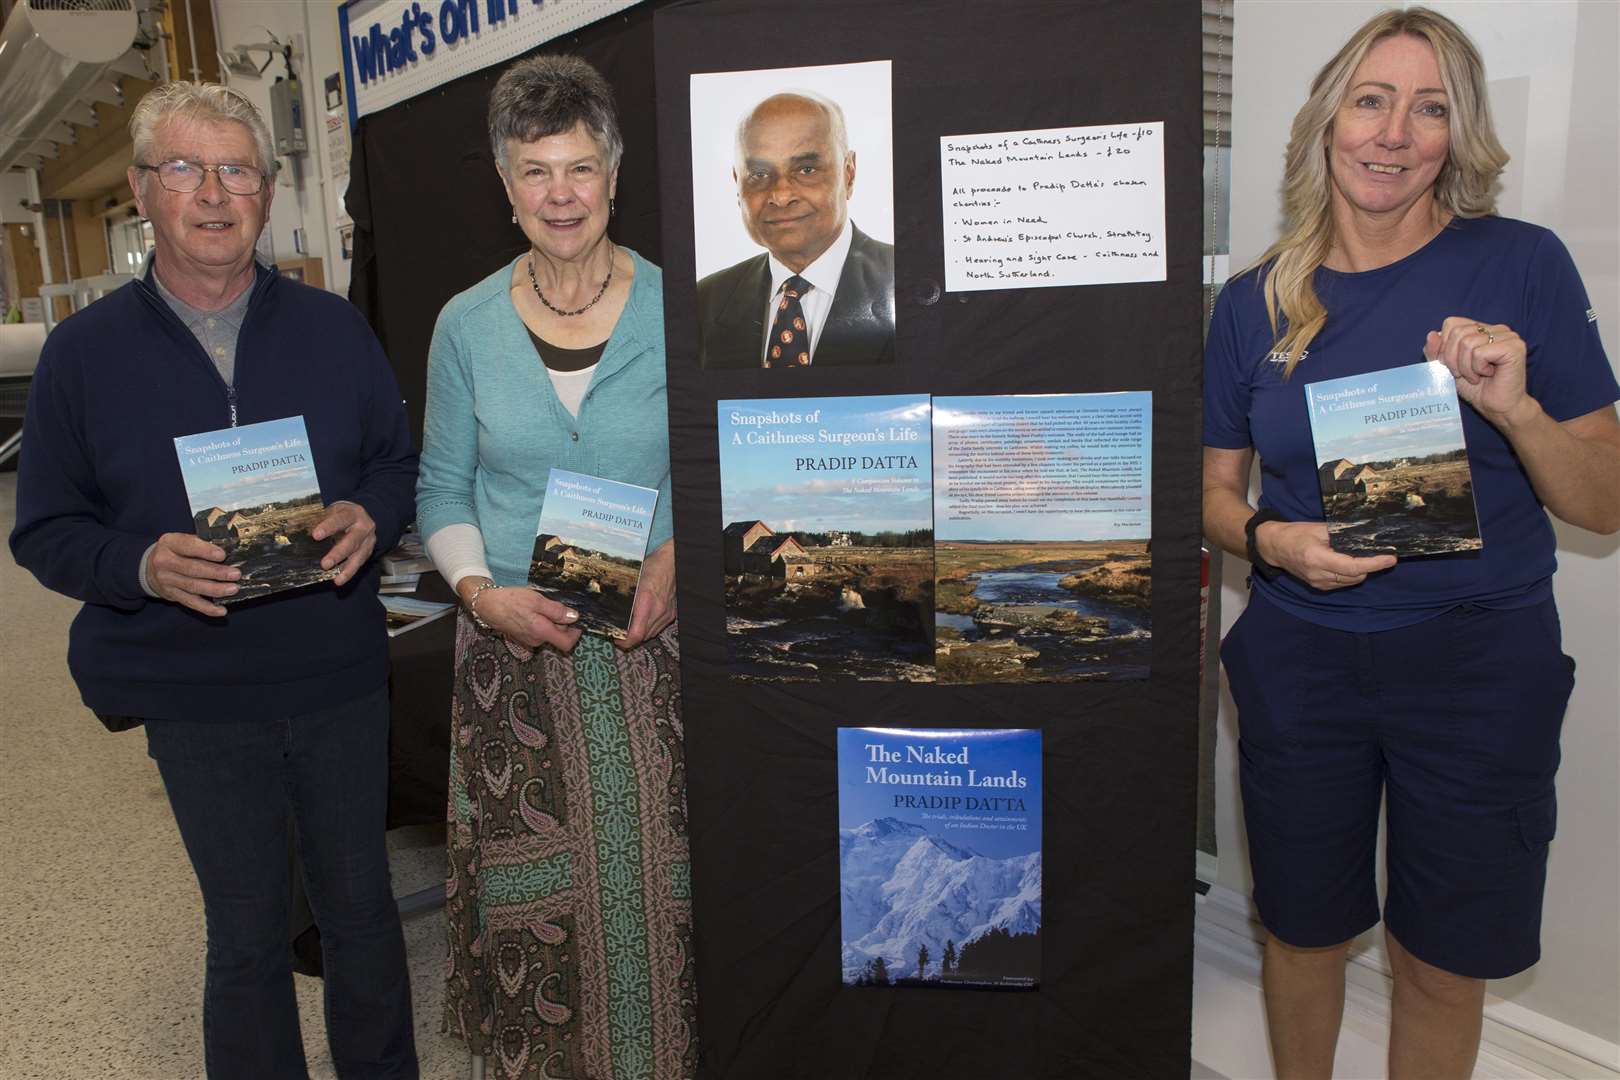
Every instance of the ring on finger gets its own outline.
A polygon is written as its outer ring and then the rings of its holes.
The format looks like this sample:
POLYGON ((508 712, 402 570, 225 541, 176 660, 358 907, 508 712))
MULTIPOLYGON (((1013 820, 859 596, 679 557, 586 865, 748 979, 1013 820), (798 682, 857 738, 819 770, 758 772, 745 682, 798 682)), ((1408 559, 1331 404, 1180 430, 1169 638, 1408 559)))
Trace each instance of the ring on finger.
POLYGON ((1476 331, 1486 336, 1488 344, 1494 344, 1495 338, 1494 332, 1484 324, 1476 323, 1476 331))

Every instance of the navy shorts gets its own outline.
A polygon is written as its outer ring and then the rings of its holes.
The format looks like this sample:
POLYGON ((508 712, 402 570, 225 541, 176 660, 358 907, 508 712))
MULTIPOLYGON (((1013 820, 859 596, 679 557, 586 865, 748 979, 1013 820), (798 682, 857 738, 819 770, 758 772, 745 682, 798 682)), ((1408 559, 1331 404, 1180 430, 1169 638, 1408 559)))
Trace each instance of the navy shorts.
POLYGON ((1500 611, 1466 603, 1414 626, 1373 633, 1344 632, 1301 620, 1253 592, 1247 607, 1222 644, 1221 653, 1238 711, 1241 786, 1257 908, 1273 936, 1296 947, 1324 947, 1349 940, 1379 921, 1375 867, 1380 797, 1387 807, 1387 893, 1383 915, 1388 931, 1417 958, 1449 972, 1478 979, 1507 977, 1537 962, 1547 857, 1556 822, 1554 784, 1562 719, 1573 684, 1574 661, 1564 654, 1554 601, 1500 611))

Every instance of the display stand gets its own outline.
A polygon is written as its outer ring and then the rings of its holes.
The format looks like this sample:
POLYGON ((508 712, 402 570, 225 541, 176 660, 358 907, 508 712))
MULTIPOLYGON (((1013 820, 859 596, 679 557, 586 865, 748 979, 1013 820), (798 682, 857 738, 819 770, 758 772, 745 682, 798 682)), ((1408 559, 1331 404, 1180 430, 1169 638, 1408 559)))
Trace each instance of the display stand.
MULTIPOLYGON (((661 9, 655 21, 672 454, 703 1076, 712 1078, 1185 1076, 1189 1069, 1200 534, 1200 27, 1196 5, 1012 1, 988 4, 834 0, 808 8, 725 0, 661 9), (721 473, 716 453, 717 401, 802 396, 1098 393, 1152 391, 1152 640, 1150 677, 1131 681, 949 685, 874 680, 735 681, 728 661, 721 473), (694 231, 694 152, 690 102, 693 73, 891 61, 896 329, 893 362, 783 372, 700 367, 694 231), (841 981, 839 830, 835 738, 839 726, 1040 728, 1045 746, 1043 981, 1033 993, 846 987, 841 981), (1166 279, 1128 284, 946 292, 940 138, 956 134, 1163 122, 1166 279)), ((700 183, 725 186, 730 178, 709 172, 700 183)))

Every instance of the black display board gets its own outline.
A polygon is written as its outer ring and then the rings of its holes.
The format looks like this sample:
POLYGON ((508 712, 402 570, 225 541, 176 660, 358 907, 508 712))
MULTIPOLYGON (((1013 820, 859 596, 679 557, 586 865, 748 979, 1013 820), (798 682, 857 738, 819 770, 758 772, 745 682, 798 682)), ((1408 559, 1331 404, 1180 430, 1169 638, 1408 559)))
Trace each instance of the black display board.
MULTIPOLYGON (((507 64, 474 73, 361 119, 355 133, 346 206, 355 223, 355 248, 349 297, 369 319, 394 365, 415 437, 421 440, 428 346, 439 311, 452 296, 480 280, 528 248, 497 177, 487 134, 488 95, 507 64)), ((610 237, 660 263, 661 224, 653 81, 652 17, 664 0, 645 0, 639 5, 535 49, 535 54, 560 52, 578 55, 592 63, 614 88, 625 146, 610 237)))
POLYGON ((655 19, 670 407, 703 1076, 733 1080, 850 1080, 861 1077, 1185 1077, 1189 1071, 1200 544, 1200 15, 1194 3, 826 0, 811 5, 718 0, 663 8, 655 19), (1153 390, 1152 677, 1140 682, 952 686, 873 682, 734 684, 726 672, 716 400, 780 396, 1092 392, 1153 390), (895 364, 806 370, 797 384, 764 370, 701 371, 697 362, 689 95, 691 73, 892 60, 897 323, 895 364), (1042 987, 1030 993, 851 988, 841 986, 835 729, 847 725, 1041 728, 1045 746, 1044 952, 1042 987), (1168 280, 1161 283, 944 294, 940 136, 1152 121, 1165 122, 1168 280))

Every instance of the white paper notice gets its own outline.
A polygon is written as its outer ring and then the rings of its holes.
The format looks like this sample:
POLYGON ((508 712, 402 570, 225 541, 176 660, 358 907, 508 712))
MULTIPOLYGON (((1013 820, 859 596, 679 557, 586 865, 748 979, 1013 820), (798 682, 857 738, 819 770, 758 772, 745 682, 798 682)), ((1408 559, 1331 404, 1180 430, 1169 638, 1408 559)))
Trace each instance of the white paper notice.
POLYGON ((1163 122, 941 137, 946 291, 1084 285, 1165 280, 1163 122))

